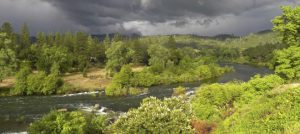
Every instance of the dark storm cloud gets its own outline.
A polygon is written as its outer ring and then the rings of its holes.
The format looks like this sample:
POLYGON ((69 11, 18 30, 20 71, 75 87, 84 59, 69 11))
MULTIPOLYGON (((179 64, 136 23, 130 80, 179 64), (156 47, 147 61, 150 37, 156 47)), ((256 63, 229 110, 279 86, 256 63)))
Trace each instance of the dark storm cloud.
MULTIPOLYGON (((169 33, 186 33, 190 30, 197 28, 204 31, 218 25, 225 26, 218 32, 228 32, 224 27, 231 27, 235 33, 243 33, 243 31, 238 31, 239 27, 236 28, 231 24, 240 22, 244 23, 243 19, 249 17, 253 19, 253 23, 257 22, 256 26, 260 28, 269 28, 271 24, 269 19, 280 13, 278 6, 282 4, 299 4, 299 0, 218 0, 12 0, 16 3, 23 4, 32 5, 32 3, 37 3, 48 4, 49 11, 44 11, 43 7, 36 5, 34 8, 40 9, 40 14, 35 17, 29 17, 25 15, 26 18, 33 19, 37 18, 49 20, 54 25, 62 25, 60 21, 64 22, 64 28, 74 30, 72 29, 83 30, 93 33, 101 33, 122 32, 126 33, 135 32, 141 32, 144 34, 160 34, 166 32, 159 30, 160 27, 168 28, 169 33), (236 21, 229 23, 226 16, 230 16, 231 19, 236 21), (253 14, 253 11, 262 11, 257 13, 253 14), (153 29, 158 29, 155 33, 153 29), (48 17, 40 17, 45 15, 48 17), (50 20, 55 19, 55 22, 50 20)), ((0 17, 5 14, 10 14, 9 11, 15 8, 5 9, 6 13, 3 12, 0 7, 0 17)), ((2 5, 6 3, 10 0, 1 0, 0 3, 2 5)), ((35 21, 34 22, 35 24, 42 25, 35 21)), ((57 27, 53 25, 53 29, 57 29, 57 27)), ((24 12, 29 12, 25 9, 24 7, 24 12)), ((252 27, 248 29, 253 29, 252 27)))
POLYGON ((53 4, 53 5, 69 15, 69 17, 77 21, 81 24, 86 25, 96 25, 103 24, 105 25, 119 23, 126 21, 135 20, 146 20, 152 22, 164 22, 170 20, 174 20, 181 19, 184 17, 197 17, 201 15, 213 17, 225 14, 239 14, 247 11, 253 9, 261 7, 282 1, 283 0, 43 0, 53 4))
POLYGON ((147 21, 152 24, 168 22, 169 21, 175 21, 169 25, 172 25, 178 27, 183 27, 188 24, 187 18, 194 18, 205 17, 206 19, 197 20, 198 24, 207 26, 212 22, 214 18, 220 16, 228 14, 232 14, 237 16, 245 12, 270 5, 276 4, 280 4, 283 0, 43 0, 50 3, 68 15, 70 19, 83 26, 89 28, 93 27, 92 31, 101 30, 99 31, 109 30, 105 32, 114 32, 118 31, 118 27, 123 28, 117 25, 130 21, 147 21), (114 27, 112 30, 107 29, 107 26, 114 27))

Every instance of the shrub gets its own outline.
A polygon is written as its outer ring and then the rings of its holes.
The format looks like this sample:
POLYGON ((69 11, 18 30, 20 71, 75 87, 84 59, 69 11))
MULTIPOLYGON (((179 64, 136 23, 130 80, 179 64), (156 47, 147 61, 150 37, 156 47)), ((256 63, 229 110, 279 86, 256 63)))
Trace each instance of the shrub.
POLYGON ((68 112, 51 111, 51 112, 45 115, 40 119, 32 123, 29 127, 28 132, 31 134, 83 134, 90 133, 92 134, 97 133, 101 134, 104 133, 106 128, 109 124, 107 116, 101 115, 98 116, 78 111, 68 112))
POLYGON ((91 116, 91 120, 89 125, 88 128, 87 133, 92 134, 101 134, 105 133, 106 129, 106 128, 109 124, 109 120, 108 120, 109 118, 108 117, 103 115, 96 116, 92 115, 94 116, 91 116))
POLYGON ((274 52, 275 68, 275 73, 281 76, 286 79, 291 80, 296 79, 300 79, 300 55, 299 50, 300 52, 300 47, 294 46, 293 46, 286 49, 280 50, 274 52))
POLYGON ((12 89, 11 94, 16 95, 35 95, 33 94, 42 95, 48 95, 56 93, 56 92, 59 88, 63 87, 64 82, 63 81, 58 75, 58 72, 54 70, 48 75, 43 71, 38 72, 36 73, 32 73, 30 69, 28 67, 24 67, 17 73, 16 78, 16 83, 14 89, 12 89))
POLYGON ((134 77, 131 82, 132 82, 133 86, 144 87, 149 87, 157 83, 156 76, 147 69, 143 70, 144 71, 134 73, 134 77))
POLYGON ((194 132, 190 125, 192 116, 193 116, 192 111, 190 105, 181 98, 169 98, 162 101, 156 98, 150 97, 151 98, 144 99, 139 108, 130 110, 119 118, 109 129, 111 133, 161 133, 166 134, 173 133, 171 134, 180 133, 194 133, 194 132))
POLYGON ((119 73, 115 74, 110 85, 105 89, 106 93, 106 95, 111 96, 119 96, 126 95, 128 90, 130 86, 131 88, 131 80, 133 76, 133 74, 130 66, 128 65, 124 65, 119 73))
POLYGON ((192 99, 192 106, 197 118, 202 120, 213 121, 219 121, 228 116, 228 111, 230 114, 234 108, 233 102, 239 98, 239 97, 243 92, 243 90, 240 84, 234 83, 223 84, 215 84, 203 86, 199 88, 196 92, 196 96, 192 99))
POLYGON ((270 75, 263 77, 259 76, 261 75, 257 75, 253 77, 252 77, 250 81, 248 83, 249 88, 251 88, 255 90, 255 91, 262 92, 268 91, 284 83, 285 82, 282 78, 277 75, 270 75))
POLYGON ((47 95, 53 94, 56 93, 56 92, 59 88, 63 86, 63 80, 57 76, 52 74, 51 74, 47 76, 43 84, 43 89, 41 91, 42 94, 47 95))
POLYGON ((208 134, 212 133, 215 129, 216 128, 216 124, 215 123, 211 123, 204 121, 194 120, 193 119, 191 124, 194 129, 195 129, 195 133, 198 134, 208 134))
POLYGON ((173 96, 176 96, 183 95, 187 92, 186 91, 185 87, 180 86, 178 87, 173 89, 173 96))
POLYGON ((22 67, 18 73, 16 75, 16 82, 14 88, 11 90, 11 94, 16 95, 24 95, 26 92, 28 83, 27 85, 27 78, 30 73, 31 73, 31 69, 29 67, 25 66, 26 67, 22 67))
POLYGON ((130 95, 137 95, 143 93, 147 93, 148 91, 148 89, 146 88, 142 89, 144 88, 131 88, 133 87, 129 88, 128 93, 130 95))
POLYGON ((259 75, 257 75, 253 77, 252 76, 251 80, 246 83, 242 84, 243 89, 245 89, 245 91, 241 96, 239 100, 235 102, 235 106, 237 107, 241 107, 246 104, 248 104, 253 101, 257 98, 269 91, 283 84, 284 84, 284 80, 278 76, 276 75, 269 75, 262 77, 259 75))
POLYGON ((46 77, 46 73, 44 72, 40 72, 36 74, 30 74, 27 79, 27 83, 28 85, 26 94, 29 95, 33 95, 33 94, 38 92, 41 93, 41 91, 42 91, 44 87, 43 86, 43 82, 44 82, 46 77))
POLYGON ((67 134, 71 133, 75 134, 76 133, 80 134, 84 134, 85 131, 87 127, 86 120, 81 112, 62 112, 52 111, 41 119, 33 123, 29 128, 29 133, 34 134, 44 134, 55 133, 59 134, 59 133, 63 134, 67 134))
POLYGON ((271 95, 264 95, 258 98, 250 104, 246 105, 233 114, 233 115, 225 120, 218 129, 216 133, 245 133, 243 132, 252 133, 295 133, 299 132, 299 123, 300 107, 299 103, 300 97, 300 87, 293 89, 286 89, 281 92, 276 94, 271 95))

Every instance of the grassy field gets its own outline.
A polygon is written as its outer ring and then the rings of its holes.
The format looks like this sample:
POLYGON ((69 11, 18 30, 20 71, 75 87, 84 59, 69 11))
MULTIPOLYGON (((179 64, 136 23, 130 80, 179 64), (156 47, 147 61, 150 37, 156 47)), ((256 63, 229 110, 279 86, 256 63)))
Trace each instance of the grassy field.
MULTIPOLYGON (((67 91, 67 93, 82 92, 90 91, 101 90, 103 89, 110 84, 112 78, 107 76, 106 75, 106 70, 103 68, 90 68, 87 73, 87 77, 83 77, 82 73, 79 72, 75 73, 68 73, 63 75, 62 78, 66 84, 70 86, 70 91, 67 91)), ((14 87, 15 78, 13 77, 9 77, 1 82, 0 85, 0 94, 4 95, 9 93, 9 89, 14 87)), ((140 66, 136 66, 138 67, 133 67, 132 70, 136 72, 144 69, 144 67, 140 66)))
POLYGON ((92 68, 94 69, 90 69, 87 73, 87 77, 83 77, 82 73, 78 73, 66 74, 63 76, 63 80, 64 80, 66 84, 68 84, 77 89, 88 91, 91 91, 104 88, 110 83, 111 79, 112 78, 106 77, 106 73, 105 69, 101 68, 92 68))

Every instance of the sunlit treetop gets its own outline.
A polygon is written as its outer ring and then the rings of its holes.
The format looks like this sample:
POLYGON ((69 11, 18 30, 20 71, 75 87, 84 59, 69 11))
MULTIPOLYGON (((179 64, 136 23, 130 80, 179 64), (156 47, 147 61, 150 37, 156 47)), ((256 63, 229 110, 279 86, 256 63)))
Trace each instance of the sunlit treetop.
POLYGON ((281 36, 283 43, 294 46, 295 45, 300 45, 300 5, 296 6, 298 7, 283 6, 282 8, 283 14, 280 16, 274 17, 276 18, 272 21, 274 24, 273 30, 279 32, 281 36))

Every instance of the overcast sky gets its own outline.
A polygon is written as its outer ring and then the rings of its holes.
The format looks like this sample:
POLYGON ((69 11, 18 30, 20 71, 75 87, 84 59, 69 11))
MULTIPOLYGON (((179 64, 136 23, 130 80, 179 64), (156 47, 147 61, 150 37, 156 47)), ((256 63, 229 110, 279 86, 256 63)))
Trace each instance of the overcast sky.
POLYGON ((18 31, 23 23, 27 23, 33 36, 37 32, 42 31, 48 33, 71 31, 84 31, 93 34, 103 34, 119 32, 126 33, 139 33, 143 35, 172 34, 194 34, 203 35, 232 34, 241 35, 262 30, 271 29, 272 25, 270 21, 274 16, 280 15, 280 5, 295 5, 300 4, 300 0, 0 0, 0 23, 7 21, 11 22, 14 27, 15 31, 18 31))

